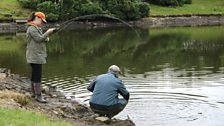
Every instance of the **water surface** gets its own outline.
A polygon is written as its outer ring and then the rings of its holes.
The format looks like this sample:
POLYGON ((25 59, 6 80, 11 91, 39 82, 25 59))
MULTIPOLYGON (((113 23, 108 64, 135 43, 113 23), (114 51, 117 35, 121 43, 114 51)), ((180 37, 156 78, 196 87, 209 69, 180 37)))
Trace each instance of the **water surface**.
MULTIPOLYGON (((121 78, 131 94, 130 101, 124 111, 116 117, 126 119, 128 114, 138 126, 177 126, 181 125, 190 126, 222 126, 224 115, 224 74, 224 26, 215 26, 217 27, 174 28, 152 29, 137 29, 141 36, 140 39, 134 31, 129 28, 118 27, 110 28, 95 28, 77 29, 70 31, 65 31, 53 35, 48 45, 48 62, 43 69, 43 83, 46 85, 55 85, 66 94, 67 98, 75 99, 83 103, 87 104, 91 94, 86 89, 86 87, 92 79, 98 75, 106 72, 108 67, 112 64, 116 64, 120 66, 124 74, 121 78)), ((13 73, 17 73, 23 76, 29 77, 30 73, 30 67, 26 64, 25 57, 25 50, 26 44, 24 34, 2 34, 0 37, 0 67, 5 67, 11 69, 13 73)))

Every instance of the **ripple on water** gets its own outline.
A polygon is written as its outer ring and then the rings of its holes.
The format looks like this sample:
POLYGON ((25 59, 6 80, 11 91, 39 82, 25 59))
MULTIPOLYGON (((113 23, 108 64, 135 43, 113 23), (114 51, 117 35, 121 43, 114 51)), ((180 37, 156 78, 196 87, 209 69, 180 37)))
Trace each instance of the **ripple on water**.
POLYGON ((130 102, 124 112, 118 115, 119 118, 125 118, 129 114, 132 116, 135 123, 140 126, 141 125, 145 126, 150 125, 155 126, 159 125, 160 126, 172 126, 170 125, 176 126, 184 124, 187 126, 191 126, 191 125, 195 126, 199 124, 205 124, 202 126, 209 126, 209 124, 221 124, 223 115, 223 110, 216 105, 215 103, 211 103, 206 96, 191 94, 183 89, 181 90, 170 90, 166 93, 164 89, 160 92, 152 91, 146 91, 142 93, 142 91, 136 91, 130 92, 133 94, 131 98, 130 102), (213 123, 208 120, 214 119, 213 114, 220 115, 215 120, 218 122, 213 123), (181 93, 185 91, 187 93, 181 93), (134 105, 134 110, 133 108, 134 105))
MULTIPOLYGON (((224 86, 224 78, 221 73, 223 72, 223 68, 221 68, 215 73, 211 72, 212 67, 207 67, 202 71, 197 71, 196 68, 188 69, 164 69, 160 71, 151 72, 147 72, 144 74, 126 74, 125 77, 121 77, 121 78, 130 92, 131 96, 130 101, 125 110, 120 113, 117 117, 126 119, 129 114, 136 124, 138 126, 177 126, 181 125, 188 126, 198 126, 199 124, 205 126, 222 126, 223 119, 224 115, 224 97, 223 93, 221 93, 224 89, 220 88, 224 86)), ((67 98, 74 99, 82 103, 88 103, 91 93, 86 90, 86 86, 87 86, 94 76, 88 76, 87 78, 71 77, 63 77, 58 76, 50 78, 45 78, 43 82, 47 85, 52 85, 56 86, 66 94, 67 98)))

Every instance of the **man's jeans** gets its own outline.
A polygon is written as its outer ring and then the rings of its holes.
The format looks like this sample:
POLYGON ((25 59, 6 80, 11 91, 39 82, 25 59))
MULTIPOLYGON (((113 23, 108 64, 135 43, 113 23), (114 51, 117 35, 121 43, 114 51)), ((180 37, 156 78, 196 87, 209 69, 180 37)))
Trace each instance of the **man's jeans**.
POLYGON ((110 106, 101 105, 92 103, 90 103, 90 108, 91 108, 93 112, 97 113, 101 116, 106 116, 110 118, 111 118, 119 113, 124 109, 128 102, 126 101, 128 100, 123 99, 119 99, 118 103, 114 105, 110 106))

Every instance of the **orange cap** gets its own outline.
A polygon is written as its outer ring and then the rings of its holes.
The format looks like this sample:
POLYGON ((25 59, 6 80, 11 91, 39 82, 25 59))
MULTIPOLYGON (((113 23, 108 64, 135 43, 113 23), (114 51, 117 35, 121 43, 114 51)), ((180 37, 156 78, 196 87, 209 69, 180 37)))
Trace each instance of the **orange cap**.
POLYGON ((36 12, 35 15, 36 16, 42 19, 43 22, 47 23, 45 14, 41 12, 36 12))

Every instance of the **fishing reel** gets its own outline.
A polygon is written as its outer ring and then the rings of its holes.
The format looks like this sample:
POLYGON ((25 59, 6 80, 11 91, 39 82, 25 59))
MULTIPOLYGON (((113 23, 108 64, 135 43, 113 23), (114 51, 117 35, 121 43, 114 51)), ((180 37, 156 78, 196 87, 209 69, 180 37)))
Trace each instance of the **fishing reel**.
POLYGON ((55 26, 55 30, 54 28, 53 33, 55 33, 59 31, 60 30, 60 26, 61 25, 57 24, 55 26))

